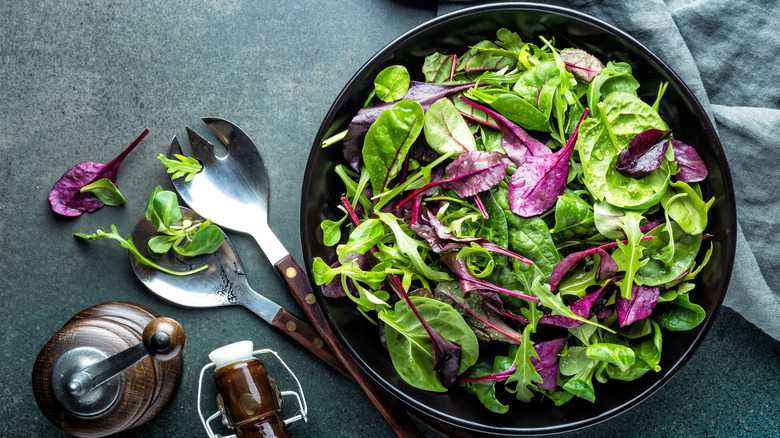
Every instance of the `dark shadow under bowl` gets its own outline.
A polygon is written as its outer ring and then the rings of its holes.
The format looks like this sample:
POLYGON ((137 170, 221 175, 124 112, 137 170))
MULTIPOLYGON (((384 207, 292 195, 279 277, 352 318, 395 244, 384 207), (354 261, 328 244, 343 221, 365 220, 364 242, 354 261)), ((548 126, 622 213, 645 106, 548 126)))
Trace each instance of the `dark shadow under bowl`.
POLYGON ((323 246, 319 223, 325 219, 339 219, 342 214, 336 209, 344 187, 333 171, 336 164, 344 162, 339 145, 322 149, 321 140, 345 129, 372 89, 374 76, 386 66, 404 64, 416 80, 424 80, 419 72, 424 57, 432 52, 463 53, 468 45, 487 39, 494 40, 498 29, 502 27, 518 32, 525 41, 539 42, 538 35, 555 38, 557 47, 577 47, 588 51, 604 61, 617 60, 628 62, 641 85, 640 94, 645 101, 654 102, 660 82, 670 82, 659 111, 670 126, 676 138, 694 146, 709 167, 709 178, 702 185, 705 200, 714 197, 707 230, 714 248, 710 262, 700 274, 691 299, 707 311, 707 320, 689 332, 664 332, 662 370, 632 382, 611 381, 606 384, 596 384, 596 403, 577 399, 559 408, 540 398, 529 404, 515 403, 507 414, 494 414, 484 408, 476 398, 457 388, 444 394, 421 391, 406 384, 396 373, 386 352, 380 343, 377 330, 358 313, 351 301, 320 298, 332 325, 358 363, 384 387, 415 410, 463 428, 490 434, 531 435, 569 431, 597 423, 624 412, 648 397, 668 381, 695 351, 709 329, 728 287, 735 252, 736 218, 733 190, 727 162, 715 130, 700 104, 676 74, 657 57, 628 35, 601 21, 577 12, 552 6, 511 3, 468 8, 432 20, 408 32, 389 44, 366 63, 345 86, 328 112, 313 143, 302 189, 301 232, 305 265, 310 269, 313 258, 318 256, 329 262, 335 260, 335 249, 323 246))

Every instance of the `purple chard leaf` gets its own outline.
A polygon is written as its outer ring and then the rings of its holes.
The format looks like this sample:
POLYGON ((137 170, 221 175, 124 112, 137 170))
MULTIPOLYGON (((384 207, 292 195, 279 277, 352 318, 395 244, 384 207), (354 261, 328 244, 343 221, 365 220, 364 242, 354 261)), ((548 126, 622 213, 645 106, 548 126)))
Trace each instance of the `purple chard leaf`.
POLYGON ((688 183, 703 181, 707 177, 708 173, 707 167, 694 148, 678 140, 672 140, 671 144, 674 152, 674 157, 678 167, 679 172, 674 176, 675 180, 688 183))
POLYGON ((568 162, 575 146, 580 126, 588 113, 587 108, 564 147, 554 153, 529 157, 520 165, 512 176, 509 183, 509 202, 511 211, 522 217, 531 217, 545 212, 555 204, 559 196, 564 193, 566 187, 569 168, 568 162))
POLYGON ((109 180, 116 186, 118 169, 125 158, 140 142, 148 133, 148 128, 121 153, 109 163, 104 164, 88 161, 77 164, 64 173, 60 179, 55 183, 48 197, 53 211, 63 216, 74 217, 80 216, 84 212, 92 212, 106 205, 98 199, 96 195, 90 192, 81 192, 82 188, 94 182, 105 178, 109 180))
POLYGON ((617 171, 622 175, 631 178, 639 179, 647 175, 654 170, 658 169, 662 163, 670 142, 671 131, 667 131, 655 129, 649 129, 633 136, 629 141, 628 146, 618 154, 616 165, 617 171))
POLYGON ((449 181, 446 186, 453 190, 462 198, 473 196, 490 189, 498 184, 505 178, 510 161, 505 155, 494 151, 474 151, 461 154, 446 167, 445 172, 449 181))
POLYGON ((655 287, 641 286, 634 284, 632 290, 631 299, 626 299, 621 296, 623 294, 617 294, 616 299, 616 307, 619 323, 621 327, 628 325, 634 322, 647 317, 651 314, 658 301, 660 294, 660 287, 656 286, 655 287))
MULTIPOLYGON (((601 312, 608 301, 616 289, 615 279, 613 278, 601 288, 589 294, 573 303, 569 306, 570 310, 576 315, 586 319, 590 319, 601 312)), ((571 318, 561 315, 548 314, 541 317, 538 323, 568 328, 573 328, 582 325, 582 321, 571 318)))
POLYGON ((619 268, 617 264, 610 254, 606 253, 602 248, 598 248, 598 253, 600 257, 599 265, 596 272, 596 281, 599 282, 614 277, 617 273, 619 268))
MULTIPOLYGON (((504 288, 476 277, 471 274, 466 265, 465 259, 457 257, 457 253, 452 251, 442 255, 440 260, 449 267, 452 272, 459 278, 461 285, 465 291, 478 290, 482 293, 484 289, 503 293, 528 300, 538 302, 539 298, 518 292, 510 289, 504 288)), ((501 300, 493 300, 499 302, 501 300)), ((490 298, 490 295, 485 295, 490 298)))
POLYGON ((415 191, 400 202, 397 207, 401 207, 418 195, 437 185, 442 185, 453 190, 461 197, 469 197, 490 189, 502 181, 506 175, 508 167, 510 163, 504 154, 494 151, 473 151, 461 153, 446 169, 446 178, 432 182, 415 191))
POLYGON ((465 295, 461 287, 455 282, 446 282, 437 285, 434 295, 438 298, 442 298, 453 303, 455 308, 461 313, 469 324, 474 328, 478 336, 483 332, 487 340, 497 340, 505 342, 520 344, 522 340, 521 334, 507 325, 500 317, 498 313, 492 310, 492 307, 488 306, 484 296, 479 294, 471 294, 465 295))
POLYGON ((599 59, 583 50, 567 48, 563 50, 560 54, 561 59, 564 63, 567 70, 571 72, 576 78, 589 83, 604 69, 599 59))
MULTIPOLYGON (((568 272, 576 266, 584 258, 597 253, 602 253, 606 254, 605 250, 619 245, 616 241, 569 254, 560 261, 553 269, 549 279, 550 290, 554 291, 558 284, 568 272)), ((607 271, 614 269, 610 264, 615 262, 610 255, 609 257, 612 261, 604 261, 604 255, 599 263, 606 263, 605 267, 599 266, 599 269, 607 271)), ((640 239, 644 241, 653 239, 653 236, 645 236, 640 239)), ((609 278, 603 272, 604 278, 609 278)), ((627 240, 623 240, 622 243, 627 243, 627 240)))
POLYGON ((475 108, 484 112, 493 118, 498 125, 502 133, 501 140, 501 144, 507 155, 515 164, 519 165, 525 161, 527 156, 551 154, 551 150, 544 144, 534 138, 521 128, 511 121, 497 112, 476 103, 472 102, 461 96, 460 100, 475 108))
POLYGON ((559 355, 566 344, 568 338, 560 338, 536 344, 534 348, 540 359, 537 359, 532 356, 530 360, 536 370, 542 378, 542 382, 535 382, 538 388, 544 390, 554 390, 557 385, 557 379, 559 368, 559 355))

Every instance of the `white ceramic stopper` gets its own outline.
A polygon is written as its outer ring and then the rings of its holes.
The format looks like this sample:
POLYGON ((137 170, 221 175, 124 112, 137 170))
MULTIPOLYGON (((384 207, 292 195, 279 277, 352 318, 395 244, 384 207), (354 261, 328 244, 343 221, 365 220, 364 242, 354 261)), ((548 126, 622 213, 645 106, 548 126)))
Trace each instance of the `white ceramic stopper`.
POLYGON ((209 354, 209 358, 215 365, 217 369, 236 362, 248 360, 252 358, 253 344, 251 340, 246 340, 223 346, 213 351, 209 354))

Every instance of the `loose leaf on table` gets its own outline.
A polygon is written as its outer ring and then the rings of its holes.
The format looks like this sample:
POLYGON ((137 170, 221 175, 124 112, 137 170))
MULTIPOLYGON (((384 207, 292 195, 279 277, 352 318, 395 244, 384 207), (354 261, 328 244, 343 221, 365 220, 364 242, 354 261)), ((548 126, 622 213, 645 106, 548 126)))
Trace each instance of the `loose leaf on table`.
POLYGON ((401 99, 408 91, 410 84, 410 76, 408 71, 404 66, 398 65, 393 65, 382 70, 376 77, 374 81, 374 90, 378 98, 384 102, 392 102, 401 99))
POLYGON ((384 192, 391 179, 399 173, 410 148, 422 130, 424 121, 424 112, 419 103, 413 101, 405 100, 397 103, 383 112, 371 126, 366 134, 362 154, 366 169, 369 173, 373 192, 376 195, 384 192))
POLYGON ((474 136, 464 118, 449 98, 444 97, 431 105, 425 113, 424 131, 425 139, 431 148, 442 155, 452 151, 457 154, 468 151, 474 151, 476 147, 474 136))
POLYGON ((512 212, 523 217, 535 216, 546 211, 556 203, 558 197, 565 192, 569 168, 568 161, 574 149, 580 125, 587 115, 587 110, 564 147, 552 154, 538 155, 526 158, 525 162, 520 165, 510 179, 509 188, 509 201, 512 212))
POLYGON ((148 133, 148 128, 121 153, 109 163, 104 164, 88 161, 77 164, 64 173, 60 179, 55 183, 48 197, 51 207, 54 212, 64 216, 75 217, 80 215, 84 212, 92 212, 106 204, 90 191, 80 192, 83 187, 104 178, 108 179, 113 185, 117 187, 117 173, 120 166, 129 153, 133 150, 148 133))
POLYGON ((112 181, 107 178, 102 178, 81 188, 80 192, 92 192, 100 201, 109 206, 117 206, 126 204, 126 201, 124 197, 119 191, 112 181))

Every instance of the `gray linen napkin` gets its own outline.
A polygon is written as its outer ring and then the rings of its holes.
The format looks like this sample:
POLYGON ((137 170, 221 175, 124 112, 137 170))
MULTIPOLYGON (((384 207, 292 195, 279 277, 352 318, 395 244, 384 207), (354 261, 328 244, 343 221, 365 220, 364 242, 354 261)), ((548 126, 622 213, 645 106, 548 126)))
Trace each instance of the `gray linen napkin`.
MULTIPOLYGON (((780 340, 780 233, 776 226, 780 221, 780 143, 777 139, 780 126, 780 75, 777 71, 776 60, 780 44, 780 1, 750 2, 739 0, 643 0, 602 1, 588 0, 552 0, 544 3, 575 9, 614 25, 634 37, 664 60, 684 81, 700 100, 718 130, 732 173, 737 204, 738 225, 736 258, 730 285, 724 303, 774 338, 780 340)), ((462 0, 439 0, 437 13, 441 15, 464 7, 497 2, 462 0)))

